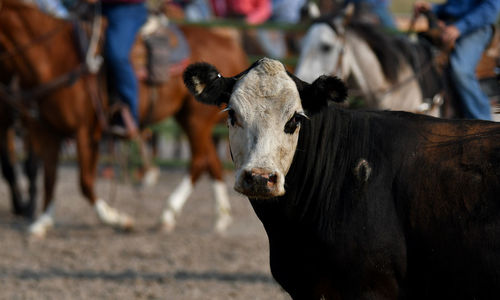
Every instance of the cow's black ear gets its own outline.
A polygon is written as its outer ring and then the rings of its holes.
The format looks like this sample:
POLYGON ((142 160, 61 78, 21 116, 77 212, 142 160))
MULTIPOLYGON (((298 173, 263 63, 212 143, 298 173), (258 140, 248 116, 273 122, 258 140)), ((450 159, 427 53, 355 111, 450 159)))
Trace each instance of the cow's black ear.
POLYGON ((332 76, 323 75, 318 78, 311 84, 311 88, 316 95, 321 99, 325 99, 326 101, 330 101, 334 102, 341 103, 345 101, 348 95, 347 88, 343 82, 338 77, 332 76))
POLYGON ((184 82, 189 91, 194 95, 197 100, 205 104, 220 105, 224 103, 228 103, 233 87, 236 81, 234 78, 223 78, 215 67, 207 63, 195 63, 188 66, 184 72, 183 77, 184 82))
POLYGON ((291 75, 297 86, 301 99, 303 108, 310 113, 314 113, 320 110, 324 107, 328 106, 328 102, 335 102, 340 103, 345 101, 347 97, 347 88, 341 80, 337 77, 324 75, 319 77, 311 84, 309 84, 299 79, 293 75, 291 75))

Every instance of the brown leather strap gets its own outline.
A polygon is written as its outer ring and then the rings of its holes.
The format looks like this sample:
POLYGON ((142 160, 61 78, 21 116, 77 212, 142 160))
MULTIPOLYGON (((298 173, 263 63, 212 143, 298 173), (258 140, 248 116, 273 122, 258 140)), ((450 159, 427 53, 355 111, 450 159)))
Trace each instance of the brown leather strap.
POLYGON ((96 76, 88 76, 85 81, 96 115, 102 130, 104 131, 108 130, 109 125, 105 110, 103 106, 104 104, 101 95, 96 76))
POLYGON ((149 88, 150 93, 148 111, 146 117, 142 123, 141 125, 143 125, 142 127, 146 126, 152 123, 153 122, 154 114, 157 102, 158 96, 158 89, 157 85, 150 85, 149 88))

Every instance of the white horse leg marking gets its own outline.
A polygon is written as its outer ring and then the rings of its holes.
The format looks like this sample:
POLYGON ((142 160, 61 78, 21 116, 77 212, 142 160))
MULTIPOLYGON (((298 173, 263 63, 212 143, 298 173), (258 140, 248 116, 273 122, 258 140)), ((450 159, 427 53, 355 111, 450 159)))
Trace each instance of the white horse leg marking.
POLYGON ((53 201, 47 208, 43 214, 32 224, 30 226, 28 230, 29 234, 36 237, 41 238, 45 237, 46 234, 48 230, 54 226, 54 221, 53 216, 54 210, 54 206, 53 201))
POLYGON ((215 226, 215 230, 220 233, 224 233, 232 221, 230 202, 228 197, 226 184, 222 181, 217 180, 213 182, 213 188, 214 196, 216 203, 216 212, 217 220, 215 226))
POLYGON ((117 228, 122 229, 129 230, 133 228, 134 223, 133 219, 125 214, 121 213, 117 210, 109 205, 102 199, 98 199, 94 205, 97 214, 99 218, 103 223, 111 226, 117 228))
POLYGON ((160 172, 158 167, 149 167, 146 171, 145 173, 142 181, 142 185, 145 187, 151 187, 156 185, 157 184, 160 172))
POLYGON ((163 229, 169 232, 173 231, 175 227, 176 223, 175 217, 179 215, 185 202, 192 192, 193 188, 193 184, 191 180, 190 176, 185 176, 179 185, 175 190, 169 197, 166 202, 166 207, 162 213, 161 222, 163 229))

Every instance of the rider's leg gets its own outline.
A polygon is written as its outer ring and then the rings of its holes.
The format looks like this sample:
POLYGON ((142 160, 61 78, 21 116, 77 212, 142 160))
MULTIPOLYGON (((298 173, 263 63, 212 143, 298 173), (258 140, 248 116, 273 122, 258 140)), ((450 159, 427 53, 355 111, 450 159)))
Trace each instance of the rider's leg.
POLYGON ((385 4, 379 4, 374 7, 374 12, 378 17, 381 24, 383 26, 389 29, 397 30, 397 27, 389 9, 385 4))
POLYGON ((491 109, 488 97, 484 93, 481 89, 475 71, 483 53, 492 36, 492 29, 490 25, 486 25, 462 36, 457 41, 454 50, 450 56, 451 78, 458 95, 460 98, 464 112, 464 117, 470 119, 478 119, 491 120, 491 109))
POLYGON ((131 64, 130 57, 130 53, 138 31, 147 18, 147 11, 144 3, 136 3, 130 4, 112 4, 103 6, 103 14, 108 18, 108 25, 106 33, 105 55, 114 81, 114 84, 121 99, 130 107, 131 113, 138 125, 139 118, 138 113, 138 82, 131 64))

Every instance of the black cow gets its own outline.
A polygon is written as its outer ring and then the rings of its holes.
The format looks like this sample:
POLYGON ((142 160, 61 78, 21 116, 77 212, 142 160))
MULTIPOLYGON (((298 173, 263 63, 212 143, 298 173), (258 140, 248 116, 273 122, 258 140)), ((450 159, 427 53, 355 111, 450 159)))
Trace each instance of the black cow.
POLYGON ((235 189, 248 196, 269 237, 271 271, 278 283, 295 299, 500 299, 500 124, 484 121, 446 120, 402 112, 380 111, 350 111, 328 102, 341 102, 347 94, 344 85, 337 78, 322 76, 309 85, 286 72, 281 63, 263 58, 245 72, 233 78, 223 78, 212 65, 196 64, 187 69, 184 76, 186 84, 198 99, 206 103, 228 105, 230 145, 236 169, 235 189))

